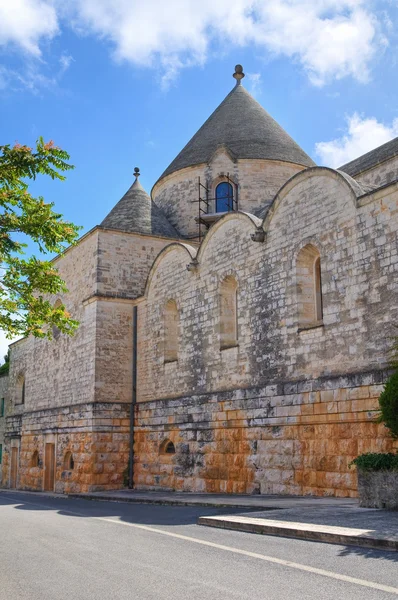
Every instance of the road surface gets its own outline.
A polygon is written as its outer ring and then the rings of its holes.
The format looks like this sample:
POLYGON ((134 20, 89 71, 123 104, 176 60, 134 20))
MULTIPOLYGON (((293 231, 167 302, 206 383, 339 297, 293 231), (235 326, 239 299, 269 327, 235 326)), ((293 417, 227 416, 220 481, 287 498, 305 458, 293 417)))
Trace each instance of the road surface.
POLYGON ((207 528, 195 525, 199 515, 230 514, 232 510, 203 507, 162 506, 114 503, 52 497, 13 491, 0 491, 0 529, 1 551, 0 578, 0 600, 227 600, 385 600, 398 597, 398 553, 332 545, 207 528))

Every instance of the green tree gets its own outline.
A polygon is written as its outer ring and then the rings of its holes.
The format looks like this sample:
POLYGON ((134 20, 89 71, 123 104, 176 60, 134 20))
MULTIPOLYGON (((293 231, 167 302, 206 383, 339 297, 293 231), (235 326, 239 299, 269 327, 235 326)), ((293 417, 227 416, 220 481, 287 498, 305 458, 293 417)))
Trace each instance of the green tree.
POLYGON ((10 360, 10 349, 8 349, 7 353, 4 357, 4 362, 0 367, 0 376, 8 374, 9 370, 10 360))
POLYGON ((52 338, 53 326, 57 327, 61 332, 72 335, 79 323, 72 319, 64 305, 54 307, 50 301, 49 296, 67 292, 66 286, 52 262, 35 257, 25 258, 23 253, 28 244, 22 242, 26 238, 36 243, 41 253, 62 253, 67 246, 75 242, 80 228, 64 220, 61 215, 53 211, 53 203, 46 203, 42 197, 34 197, 29 193, 27 181, 36 179, 37 175, 46 175, 53 179, 64 180, 62 173, 74 167, 68 163, 69 157, 67 152, 55 146, 52 140, 46 144, 41 136, 37 141, 34 149, 19 144, 0 146, 0 329, 6 332, 8 338, 18 335, 30 335, 52 338))
POLYGON ((380 413, 379 422, 383 422, 389 430, 393 438, 398 439, 398 371, 395 371, 389 378, 386 383, 384 389, 379 398, 380 413))

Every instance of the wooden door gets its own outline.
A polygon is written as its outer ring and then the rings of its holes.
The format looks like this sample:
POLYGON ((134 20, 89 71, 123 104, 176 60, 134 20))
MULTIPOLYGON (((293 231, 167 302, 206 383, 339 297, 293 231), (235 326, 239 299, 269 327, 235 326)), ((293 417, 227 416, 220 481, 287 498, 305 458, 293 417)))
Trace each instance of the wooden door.
POLYGON ((12 488, 16 488, 17 484, 18 466, 18 448, 16 447, 12 447, 11 450, 11 468, 10 487, 12 488))
POLYGON ((54 491, 55 475, 55 443, 45 443, 45 462, 44 485, 44 491, 54 491))

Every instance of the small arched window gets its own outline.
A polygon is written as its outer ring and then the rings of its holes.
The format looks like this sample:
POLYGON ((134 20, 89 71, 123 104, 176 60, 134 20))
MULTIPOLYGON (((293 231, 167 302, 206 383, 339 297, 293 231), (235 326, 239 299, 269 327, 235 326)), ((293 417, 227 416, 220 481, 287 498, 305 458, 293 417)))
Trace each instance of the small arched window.
POLYGON ((33 453, 31 460, 31 467, 34 468, 38 467, 39 465, 39 454, 37 450, 33 453))
MULTIPOLYGON (((57 340, 60 336, 61 332, 59 328, 55 325, 52 326, 52 331, 53 339, 57 340)), ((62 306, 62 302, 59 298, 55 303, 54 306, 55 309, 60 308, 58 307, 62 306)))
POLYGON ((228 212, 234 210, 233 203, 234 199, 233 196, 233 186, 228 182, 222 182, 217 185, 215 194, 216 200, 216 212, 228 212))
POLYGON ((317 248, 311 244, 307 244, 299 253, 297 259, 297 284, 298 306, 299 326, 303 328, 310 327, 322 323, 323 316, 322 293, 321 262, 320 254, 317 248))
POLYGON ((67 452, 66 453, 64 459, 64 470, 73 470, 74 468, 74 461, 72 453, 69 451, 67 452))
POLYGON ((18 376, 16 389, 17 393, 16 402, 18 404, 24 404, 25 402, 25 377, 22 373, 18 376))
POLYGON ((174 443, 171 440, 165 439, 160 446, 160 453, 163 454, 175 454, 175 447, 174 443))
POLYGON ((178 361, 178 339, 179 317, 178 309, 175 300, 170 299, 166 304, 164 318, 164 330, 165 334, 164 345, 164 362, 167 363, 178 361))
POLYGON ((238 341, 237 304, 237 290, 238 288, 236 280, 232 276, 228 276, 221 282, 220 289, 220 348, 223 349, 236 346, 238 341))

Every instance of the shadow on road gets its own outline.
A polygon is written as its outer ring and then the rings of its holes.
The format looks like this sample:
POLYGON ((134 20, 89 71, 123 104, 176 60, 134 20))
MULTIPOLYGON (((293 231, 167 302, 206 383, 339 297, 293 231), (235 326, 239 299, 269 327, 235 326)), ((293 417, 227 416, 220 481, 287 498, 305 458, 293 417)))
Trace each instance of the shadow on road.
MULTIPOLYGON (((231 514, 231 508, 225 507, 221 508, 205 506, 188 506, 152 505, 144 503, 122 503, 103 501, 96 501, 62 497, 43 496, 38 494, 15 491, 5 492, 0 489, 0 505, 15 505, 16 510, 41 511, 45 510, 54 511, 61 515, 87 518, 94 517, 116 517, 123 521, 137 524, 174 526, 196 524, 199 517, 205 515, 224 515, 231 514)), ((239 508, 239 514, 250 513, 251 509, 243 510, 239 508)))
MULTIPOLYGON (((179 506, 108 502, 109 501, 94 501, 74 498, 46 496, 39 494, 0 490, 0 507, 13 505, 16 510, 31 511, 55 511, 60 515, 79 518, 111 517, 127 523, 154 526, 179 526, 196 524, 200 516, 243 514, 254 515, 253 509, 242 510, 242 507, 236 510, 226 507, 221 508, 205 506, 179 506)), ((354 546, 339 546, 338 556, 359 556, 363 558, 381 559, 398 562, 398 552, 382 551, 354 546)), ((288 517, 289 510, 277 511, 279 519, 282 515, 288 520, 295 520, 288 517)), ((396 528, 392 522, 390 534, 396 534, 396 528)), ((306 541, 310 544, 322 542, 306 541)), ((270 518, 277 518, 272 510, 273 514, 270 518)), ((308 519, 314 522, 320 519, 308 519)), ((247 535, 245 532, 240 535, 247 535)), ((397 516, 393 512, 393 517, 397 516)))

